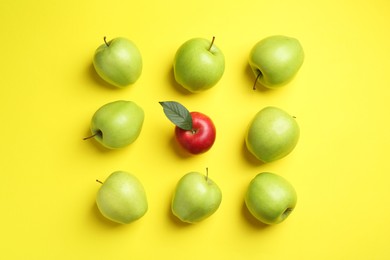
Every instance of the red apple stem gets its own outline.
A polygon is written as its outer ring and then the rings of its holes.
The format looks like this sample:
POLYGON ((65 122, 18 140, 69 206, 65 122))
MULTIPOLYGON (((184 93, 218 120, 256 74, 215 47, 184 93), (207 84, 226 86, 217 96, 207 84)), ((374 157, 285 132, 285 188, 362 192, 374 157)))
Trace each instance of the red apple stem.
POLYGON ((106 36, 104 36, 104 41, 107 46, 108 48, 109 46, 109 44, 106 39, 106 36))
POLYGON ((215 40, 215 36, 213 36, 211 43, 209 47, 208 51, 211 51, 211 49, 213 45, 215 40))

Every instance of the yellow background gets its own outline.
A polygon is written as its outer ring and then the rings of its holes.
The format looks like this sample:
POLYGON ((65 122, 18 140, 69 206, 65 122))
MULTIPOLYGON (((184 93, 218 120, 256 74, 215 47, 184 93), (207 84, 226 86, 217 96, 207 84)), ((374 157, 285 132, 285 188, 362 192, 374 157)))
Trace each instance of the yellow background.
POLYGON ((389 259, 390 210, 389 206, 390 86, 390 2, 386 0, 330 0, 324 1, 302 0, 181 1, 177 0, 153 1, 100 0, 96 1, 33 1, 3 0, 0 4, 1 57, 0 62, 1 173, 0 188, 1 209, 0 222, 1 227, 0 258, 5 259, 345 259, 389 259), (295 116, 301 126, 301 137, 297 147, 288 157, 270 164, 259 164, 246 151, 243 140, 248 123, 256 112, 267 105, 279 106, 295 116), (306 54, 304 65, 291 83, 277 90, 252 89, 254 78, 247 62, 250 49, 259 40, 272 34, 283 34, 299 38, 306 54), (172 73, 172 61, 177 48, 185 41, 193 37, 213 38, 225 54, 226 68, 221 81, 211 90, 198 94, 187 94, 176 85, 172 73), (138 140, 126 149, 112 151, 104 150, 93 141, 82 141, 89 133, 89 123, 93 114, 102 104, 119 99, 133 100, 144 108, 146 115, 143 130, 138 140), (116 225, 104 219, 95 206, 95 196, 99 186, 95 179, 103 180, 114 170, 125 170, 136 174, 144 185, 148 196, 149 210, 143 218, 129 225, 116 225), (285 177, 295 186, 299 197, 296 209, 284 223, 274 226, 265 226, 255 221, 245 209, 243 198, 247 185, 256 174, 263 171, 272 171, 285 177), (176 183, 182 175, 190 171, 204 172, 206 167, 223 192, 222 205, 212 217, 197 225, 183 225, 170 214, 170 200, 176 183), (113 89, 98 78, 91 64, 94 51, 103 41, 103 36, 110 38, 122 36, 132 39, 142 52, 144 64, 142 76, 135 84, 125 89, 113 89), (164 115, 158 101, 177 100, 193 111, 200 111, 212 117, 217 128, 217 139, 211 151, 198 156, 187 156, 178 150, 173 137, 173 126, 164 115))

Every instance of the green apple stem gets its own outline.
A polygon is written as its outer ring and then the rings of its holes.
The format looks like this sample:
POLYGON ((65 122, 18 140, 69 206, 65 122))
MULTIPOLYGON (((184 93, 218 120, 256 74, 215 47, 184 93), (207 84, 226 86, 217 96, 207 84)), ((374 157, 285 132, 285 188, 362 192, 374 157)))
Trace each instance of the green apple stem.
POLYGON ((109 46, 109 44, 106 39, 106 36, 104 36, 104 41, 107 46, 108 48, 109 46))
POLYGON ((215 40, 215 36, 213 36, 211 43, 209 47, 208 51, 211 51, 211 49, 213 45, 215 40))
POLYGON ((97 183, 103 184, 103 182, 97 179, 96 178, 96 182, 99 182, 97 183))
POLYGON ((84 139, 82 140, 86 140, 96 137, 94 136, 102 135, 102 132, 101 131, 97 131, 97 132, 90 136, 82 138, 84 139))
POLYGON ((206 167, 206 183, 208 180, 208 167, 206 167))
POLYGON ((258 70, 258 75, 257 75, 253 86, 253 90, 256 90, 256 85, 258 80, 262 75, 263 74, 259 71, 258 70))
POLYGON ((99 134, 97 133, 96 133, 92 135, 87 137, 84 137, 83 140, 87 140, 92 138, 96 136, 97 135, 99 134))
POLYGON ((293 210, 293 208, 288 208, 282 213, 284 214, 282 214, 284 218, 287 218, 293 210))

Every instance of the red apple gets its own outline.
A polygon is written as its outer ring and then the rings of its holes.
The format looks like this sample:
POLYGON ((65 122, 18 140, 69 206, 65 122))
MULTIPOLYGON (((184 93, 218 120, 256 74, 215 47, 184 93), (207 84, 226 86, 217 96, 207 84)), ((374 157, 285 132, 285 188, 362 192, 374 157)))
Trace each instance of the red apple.
POLYGON ((162 105, 165 114, 171 122, 176 125, 175 130, 175 135, 178 142, 185 150, 192 154, 198 154, 203 153, 207 151, 211 148, 214 143, 216 136, 216 129, 211 119, 207 116, 199 112, 189 112, 184 106, 177 102, 173 101, 166 101, 164 102, 158 102, 162 105))
POLYGON ((207 151, 211 148, 214 143, 216 136, 216 129, 211 119, 207 116, 199 112, 190 112, 192 120, 192 130, 187 130, 183 129, 177 126, 175 128, 175 135, 177 140, 184 149, 193 154, 198 154, 203 153, 207 151))

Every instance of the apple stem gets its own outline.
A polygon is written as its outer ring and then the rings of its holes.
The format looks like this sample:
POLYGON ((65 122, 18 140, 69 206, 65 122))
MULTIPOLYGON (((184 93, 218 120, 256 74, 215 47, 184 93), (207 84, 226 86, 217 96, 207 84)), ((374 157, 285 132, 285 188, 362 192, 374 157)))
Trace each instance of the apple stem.
POLYGON ((97 183, 103 184, 103 182, 97 179, 96 178, 96 182, 99 182, 97 183))
POLYGON ((206 183, 208 180, 208 167, 206 167, 206 183))
POLYGON ((93 135, 83 138, 83 140, 87 140, 92 138, 96 136, 102 136, 102 132, 99 130, 97 130, 96 133, 93 134, 93 135))
POLYGON ((107 46, 108 47, 109 47, 109 43, 106 41, 106 36, 104 36, 104 41, 107 46))
POLYGON ((285 219, 293 210, 293 208, 288 208, 283 212, 282 216, 283 215, 285 219))
POLYGON ((259 70, 258 76, 257 74, 253 87, 253 90, 256 90, 256 85, 259 78, 260 78, 262 74, 259 70))
POLYGON ((211 51, 211 49, 213 45, 215 40, 215 36, 213 36, 211 43, 209 47, 208 51, 211 51))
POLYGON ((83 140, 87 140, 92 138, 96 136, 98 133, 96 133, 92 135, 87 137, 84 137, 83 140))

